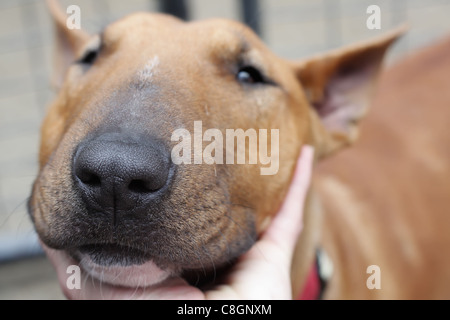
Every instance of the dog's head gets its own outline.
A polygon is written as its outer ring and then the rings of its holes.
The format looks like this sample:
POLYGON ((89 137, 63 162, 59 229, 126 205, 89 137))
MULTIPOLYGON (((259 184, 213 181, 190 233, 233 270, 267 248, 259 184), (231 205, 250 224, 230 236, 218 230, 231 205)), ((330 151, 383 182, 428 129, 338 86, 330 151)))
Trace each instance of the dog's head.
POLYGON ((374 41, 297 62, 286 61, 271 53, 251 30, 237 22, 214 20, 186 23, 166 15, 141 13, 128 16, 106 27, 100 35, 90 36, 80 30, 67 30, 63 15, 54 11, 57 30, 58 68, 64 75, 58 94, 43 124, 40 154, 40 168, 29 203, 30 213, 41 240, 50 247, 67 251, 93 276, 102 275, 103 280, 122 285, 151 285, 170 275, 193 271, 201 275, 207 270, 226 265, 251 247, 263 227, 263 222, 277 211, 287 190, 301 145, 314 145, 319 159, 354 141, 357 123, 363 114, 385 51, 399 33, 392 34, 374 41), (141 271, 135 276, 117 277, 116 269, 131 267, 141 271), (226 133, 242 129, 244 142, 226 133), (243 164, 238 161, 240 155, 245 157, 243 164))

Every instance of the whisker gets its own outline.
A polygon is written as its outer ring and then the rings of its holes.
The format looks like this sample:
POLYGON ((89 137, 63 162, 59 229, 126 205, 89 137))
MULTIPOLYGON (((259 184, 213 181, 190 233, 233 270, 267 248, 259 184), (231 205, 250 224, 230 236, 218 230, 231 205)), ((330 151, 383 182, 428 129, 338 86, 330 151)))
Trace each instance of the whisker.
POLYGON ((141 283, 143 283, 143 276, 141 275, 140 274, 139 279, 138 283, 135 286, 133 294, 129 297, 129 300, 137 300, 137 294, 139 290, 140 286, 141 288, 141 283))
MULTIPOLYGON (((89 273, 84 270, 83 270, 85 275, 83 283, 83 287, 86 287, 86 284, 89 279, 90 278, 91 278, 92 284, 95 289, 95 284, 92 277, 91 277, 89 273)), ((83 260, 85 260, 85 258, 82 258, 79 263, 80 269, 83 264, 83 260)), ((86 291, 83 291, 84 295, 85 298, 86 296, 86 291)))
POLYGON ((210 260, 213 268, 213 282, 215 282, 217 275, 216 271, 216 267, 214 261, 211 256, 210 252, 209 251, 205 245, 204 243, 202 246, 203 251, 206 253, 206 254, 210 260))
POLYGON ((20 202, 8 215, 7 213, 6 217, 3 220, 0 225, 0 229, 5 227, 8 222, 10 222, 10 219, 14 216, 12 215, 18 214, 21 212, 26 212, 26 202, 28 201, 28 197, 21 201, 20 202), (23 211, 18 211, 19 208, 23 206, 25 206, 25 210, 23 211))
MULTIPOLYGON (((206 269, 198 253, 199 250, 197 250, 196 249, 195 253, 199 262, 200 262, 204 275, 205 277, 207 274, 206 269)), ((197 249, 200 249, 198 245, 196 245, 197 247, 197 249)))
POLYGON ((82 296, 79 298, 84 298, 86 297, 85 294, 86 291, 82 288, 86 288, 86 284, 88 280, 89 276, 86 272, 82 272, 83 276, 83 282, 82 280, 81 290, 82 296))
POLYGON ((104 275, 104 270, 102 270, 100 277, 100 283, 99 287, 100 293, 102 300, 106 300, 105 299, 103 291, 104 275))

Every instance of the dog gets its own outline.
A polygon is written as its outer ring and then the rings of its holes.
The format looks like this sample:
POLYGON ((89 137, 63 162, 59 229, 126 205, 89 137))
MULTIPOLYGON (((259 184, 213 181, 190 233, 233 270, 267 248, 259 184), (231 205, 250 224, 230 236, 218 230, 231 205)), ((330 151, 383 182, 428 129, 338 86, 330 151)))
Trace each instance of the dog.
POLYGON ((323 224, 321 244, 333 263, 334 274, 328 283, 324 298, 357 299, 449 299, 450 261, 447 254, 450 241, 449 231, 450 223, 450 130, 446 120, 450 118, 450 92, 447 78, 450 71, 450 36, 406 57, 382 74, 370 113, 361 124, 361 137, 352 147, 322 162, 316 167, 315 186, 322 200, 323 224), (379 280, 379 288, 368 289, 367 280, 376 274, 367 268, 376 265, 379 280))
MULTIPOLYGON (((251 30, 240 23, 222 19, 188 22, 164 14, 138 13, 127 16, 109 25, 98 35, 90 35, 79 29, 67 30, 65 16, 54 1, 49 1, 57 36, 54 82, 59 90, 42 124, 38 174, 28 203, 30 215, 40 239, 48 247, 65 251, 78 261, 86 273, 110 283, 125 286, 151 286, 173 275, 193 276, 199 284, 211 281, 209 271, 225 268, 252 246, 284 201, 302 145, 314 145, 316 163, 352 144, 357 139, 360 120, 364 117, 375 89, 386 51, 405 30, 398 29, 378 38, 298 61, 288 61, 273 54, 251 30), (215 128, 222 132, 228 129, 279 130, 279 150, 275 149, 279 165, 275 175, 260 174, 264 164, 212 164, 204 163, 175 165, 171 158, 176 142, 171 139, 177 129, 193 130, 196 121, 201 121, 204 128, 215 128), (137 266, 141 271, 123 278, 107 272, 110 266, 137 266)), ((322 216, 317 194, 312 187, 305 207, 304 230, 298 240, 292 267, 292 293, 295 298, 301 293, 321 239, 322 216)))

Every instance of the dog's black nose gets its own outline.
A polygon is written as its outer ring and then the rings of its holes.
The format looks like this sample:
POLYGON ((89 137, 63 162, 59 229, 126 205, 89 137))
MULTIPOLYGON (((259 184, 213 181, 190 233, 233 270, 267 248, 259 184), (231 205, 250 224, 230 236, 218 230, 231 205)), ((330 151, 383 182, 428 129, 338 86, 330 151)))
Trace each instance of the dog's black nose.
POLYGON ((168 183, 171 165, 170 155, 166 148, 160 143, 147 137, 127 135, 116 133, 108 133, 84 142, 79 145, 75 154, 73 164, 73 173, 75 182, 87 207, 92 212, 105 212, 114 214, 140 211, 147 211, 150 203, 161 195, 161 191, 168 183))

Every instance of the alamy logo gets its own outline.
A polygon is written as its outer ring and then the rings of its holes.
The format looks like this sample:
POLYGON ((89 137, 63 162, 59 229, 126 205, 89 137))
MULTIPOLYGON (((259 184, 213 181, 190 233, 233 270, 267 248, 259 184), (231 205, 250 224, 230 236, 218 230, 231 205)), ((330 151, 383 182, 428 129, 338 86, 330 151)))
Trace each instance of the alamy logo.
POLYGON ((381 289, 381 270, 379 266, 377 265, 371 265, 367 267, 366 272, 366 273, 371 275, 366 279, 366 287, 370 290, 377 289, 381 289))
POLYGON ((371 5, 367 8, 366 13, 371 15, 366 19, 366 25, 369 30, 380 29, 381 29, 381 10, 379 6, 377 5, 371 5))
POLYGON ((66 284, 67 288, 71 290, 74 289, 81 289, 81 270, 79 266, 75 265, 69 265, 66 270, 66 273, 69 274, 68 279, 67 277, 66 284))
POLYGON ((71 5, 67 7, 66 13, 70 15, 68 17, 66 20, 66 24, 67 28, 71 30, 76 29, 81 29, 81 10, 79 6, 75 5, 71 5))
POLYGON ((226 129, 224 134, 220 129, 211 128, 204 131, 202 121, 194 121, 194 130, 193 134, 185 128, 176 129, 172 134, 171 141, 179 142, 172 150, 171 155, 173 163, 177 165, 186 164, 261 164, 260 175, 274 175, 278 172, 279 166, 279 129, 270 129, 270 140, 267 129, 248 129, 245 131, 242 129, 226 129), (211 142, 206 146, 203 150, 203 142, 211 142), (270 156, 267 152, 270 145, 270 156))

